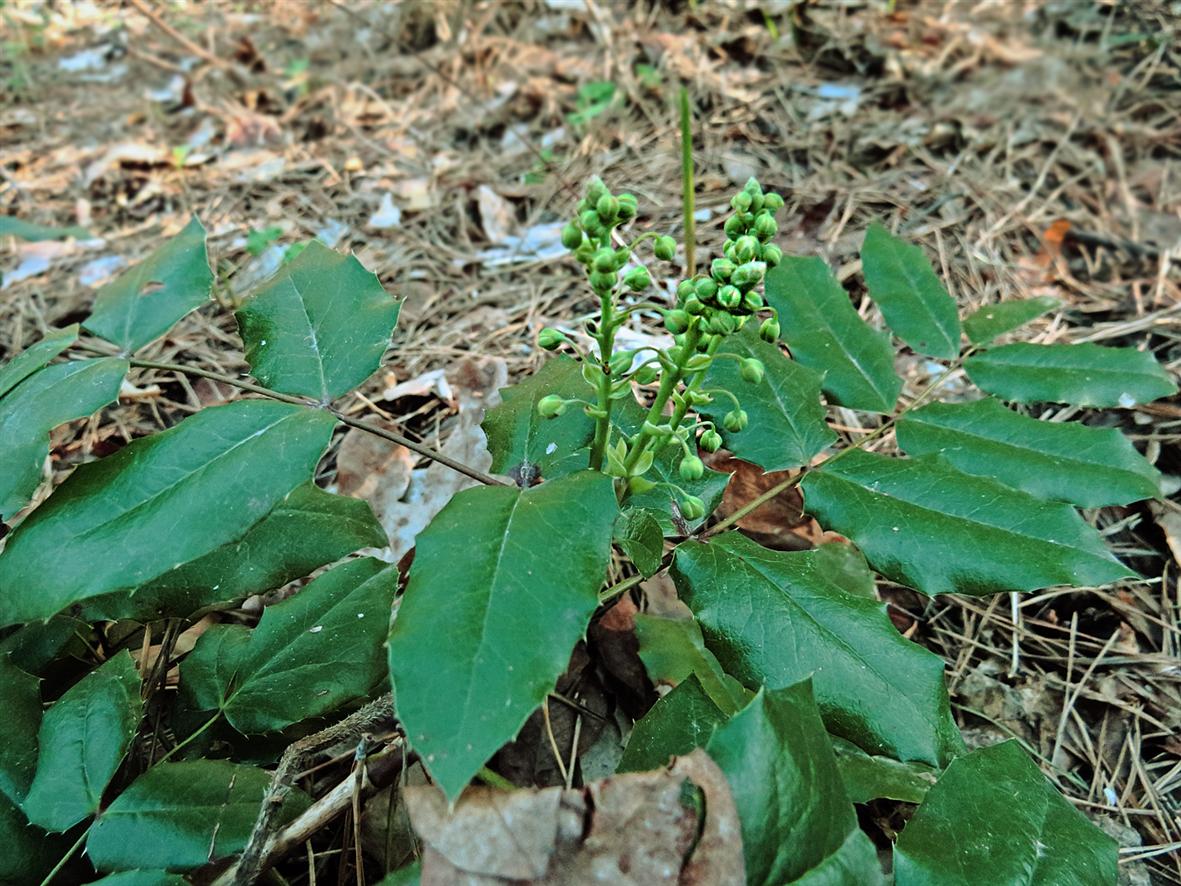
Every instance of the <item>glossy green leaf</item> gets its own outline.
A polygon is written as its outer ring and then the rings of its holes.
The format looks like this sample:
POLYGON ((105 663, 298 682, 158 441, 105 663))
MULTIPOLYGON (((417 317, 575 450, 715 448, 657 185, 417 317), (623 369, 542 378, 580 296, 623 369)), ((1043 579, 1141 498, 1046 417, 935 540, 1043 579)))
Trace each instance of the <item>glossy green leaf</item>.
POLYGON ((71 616, 57 615, 45 621, 34 621, 23 625, 9 633, 0 643, 0 656, 7 657, 10 662, 29 674, 42 675, 59 659, 71 656, 83 661, 90 656, 93 646, 87 641, 92 630, 86 622, 71 616))
POLYGON ((411 864, 389 873, 376 886, 420 886, 421 876, 421 862, 417 861, 411 864))
POLYGON ((723 416, 735 408, 732 400, 724 394, 715 394, 713 403, 699 407, 700 412, 714 420, 727 448, 736 456, 770 471, 798 467, 808 463, 813 456, 837 438, 825 421, 825 410, 820 399, 821 376, 784 356, 777 346, 760 341, 755 324, 749 324, 742 331, 726 338, 721 350, 742 358, 755 357, 763 363, 766 377, 757 385, 742 379, 738 362, 728 358, 716 358, 706 372, 703 390, 723 390, 735 395, 750 418, 748 426, 736 434, 722 428, 723 416))
POLYGON ((85 239, 90 236, 86 229, 78 226, 73 226, 62 228, 34 223, 12 216, 0 215, 0 237, 12 236, 30 242, 38 242, 48 240, 57 240, 69 238, 85 239))
POLYGON ((49 453, 49 434, 52 429, 68 421, 87 416, 117 399, 122 381, 129 367, 126 361, 113 357, 56 364, 40 370, 24 380, 0 401, 0 439, 3 445, 4 470, 0 474, 0 519, 8 519, 28 503, 41 481, 44 462, 49 453))
POLYGON ((82 609, 88 620, 134 619, 148 621, 166 617, 187 617, 201 608, 223 601, 238 600, 275 589, 364 547, 384 547, 389 541, 366 501, 328 493, 310 482, 298 487, 240 538, 200 558, 163 574, 158 579, 129 593, 121 591, 88 601, 82 609))
POLYGON ((878 572, 892 580, 931 595, 943 593, 989 594, 1004 591, 1028 591, 1056 585, 1100 585, 1136 575, 1110 554, 1098 533, 1067 504, 1044 501, 991 479, 964 474, 936 455, 902 459, 850 450, 807 475, 802 484, 806 510, 824 526, 853 540, 878 572))
POLYGON ((209 300, 214 280, 207 259, 204 228, 195 216, 184 229, 145 258, 99 290, 91 315, 83 324, 88 331, 120 346, 125 353, 131 353, 163 335, 180 319, 209 300))
POLYGON ((1174 394, 1179 389, 1168 373, 1149 353, 1130 348, 1105 347, 1091 343, 1042 345, 1026 343, 1015 343, 993 348, 968 358, 964 363, 965 372, 978 387, 1005 400, 1020 402, 1055 402, 1103 408, 1129 407, 1174 394))
POLYGON ((991 341, 1001 335, 1019 328, 1039 317, 1061 306, 1061 300, 1048 296, 1026 299, 1012 300, 982 307, 965 319, 964 330, 972 344, 979 345, 991 341))
POLYGON ((825 261, 817 256, 801 257, 785 256, 777 267, 768 272, 765 286, 767 302, 778 311, 783 337, 797 363, 823 374, 822 389, 834 403, 855 409, 885 413, 892 411, 903 383, 894 372, 894 349, 888 334, 874 330, 860 316, 825 261))
POLYGON ((1044 422, 1017 414, 993 398, 966 403, 935 403, 904 416, 897 424, 898 445, 913 456, 937 452, 962 472, 993 478, 1037 496, 1068 502, 1083 507, 1114 506, 1160 495, 1160 475, 1116 428, 1091 428, 1076 422, 1044 422))
POLYGON ((817 545, 813 552, 816 570, 829 582, 850 594, 873 601, 877 601, 876 583, 875 578, 863 554, 853 545, 842 542, 830 542, 817 545))
MULTIPOLYGON (((156 764, 122 792, 102 813, 91 828, 85 852, 99 871, 128 870, 150 867, 176 871, 190 870, 241 851, 247 843, 264 795, 271 782, 271 773, 256 768, 217 759, 156 764)), ((290 793, 276 816, 280 824, 287 822, 310 804, 306 795, 297 790, 290 793)))
POLYGON ((166 431, 135 441, 111 456, 79 467, 42 506, 38 507, 11 535, 0 561, 0 626, 50 617, 70 605, 111 592, 136 588, 236 540, 310 477, 329 440, 335 421, 329 413, 266 400, 248 400, 205 409, 166 431))
POLYGON ((635 631, 639 646, 638 654, 650 678, 655 683, 679 684, 692 676, 696 676, 704 692, 727 717, 747 704, 748 698, 740 683, 724 671, 713 653, 706 648, 701 629, 695 620, 669 618, 637 613, 635 620, 635 631))
POLYGON ((313 240, 298 256, 260 286, 236 313, 247 359, 257 380, 272 390, 328 402, 360 385, 378 369, 399 313, 400 303, 387 293, 376 276, 351 255, 343 255, 313 240))
POLYGON ((664 536, 660 522, 655 512, 642 508, 629 507, 622 512, 616 522, 614 533, 614 541, 645 577, 651 577, 659 570, 663 556, 664 536))
POLYGON ((37 828, 30 826, 23 813, 7 797, 0 795, 0 882, 6 886, 22 886, 41 883, 43 877, 63 855, 66 846, 60 838, 51 836, 37 828))
POLYGON ((137 730, 142 711, 140 679, 130 653, 121 652, 84 677, 59 698, 44 714, 38 736, 39 751, 36 772, 22 808, 31 822, 50 831, 63 832, 98 810, 103 791, 119 767, 137 730))
POLYGON ((655 703, 651 709, 635 724, 617 769, 621 772, 652 770, 666 765, 672 756, 686 754, 696 748, 705 746, 716 726, 725 721, 726 716, 710 698, 695 675, 691 674, 655 703))
POLYGON ((950 711, 941 658, 902 637, 887 617, 883 603, 850 593, 829 576, 824 557, 813 551, 783 553, 768 550, 734 531, 705 542, 687 542, 677 549, 672 575, 681 597, 696 615, 707 643, 724 669, 749 687, 783 687, 812 675, 813 691, 828 730, 872 752, 941 766, 963 747, 950 711))
POLYGON ((407 587, 389 635, 389 656, 398 716, 410 742, 449 797, 454 799, 487 759, 516 733, 566 669, 573 646, 585 633, 610 556, 612 530, 618 511, 613 484, 606 476, 587 470, 525 490, 508 487, 478 487, 458 493, 419 537, 407 587))
POLYGON ((41 697, 38 678, 27 673, 12 663, 6 655, 0 654, 0 708, 3 712, 0 722, 0 794, 13 803, 22 802, 33 779, 38 754, 37 739, 42 717, 41 697))
POLYGON ((937 770, 925 764, 914 762, 902 762, 886 756, 870 755, 855 745, 840 738, 833 738, 833 744, 839 770, 849 798, 853 803, 864 804, 876 799, 883 798, 916 804, 920 803, 936 780, 937 770))
POLYGON ((112 874, 93 882, 88 886, 188 886, 188 881, 179 875, 163 870, 132 870, 112 874))
POLYGON ((502 402, 487 412, 482 424, 493 459, 491 469, 494 473, 515 475, 529 483, 534 477, 554 479, 587 467, 589 460, 589 449, 594 433, 594 422, 577 403, 570 405, 563 415, 548 420, 538 414, 537 405, 542 397, 553 394, 569 399, 587 399, 594 394, 582 378, 580 364, 570 357, 559 355, 544 363, 539 370, 518 384, 501 389, 502 402))
POLYGON ((748 884, 775 886, 796 883, 819 884, 875 884, 884 882, 873 845, 859 828, 853 806, 846 797, 836 761, 816 707, 808 680, 777 690, 761 689, 748 706, 715 730, 705 749, 727 777, 740 818, 748 884))
POLYGON ((870 296, 880 309, 886 322, 898 337, 918 353, 942 359, 951 359, 959 355, 961 331, 956 304, 946 291, 921 248, 894 236, 882 225, 874 223, 867 230, 861 250, 863 273, 870 296))
POLYGON ((331 711, 367 694, 385 675, 384 641, 388 630, 388 614, 398 582, 397 568, 370 557, 340 564, 282 602, 266 607, 258 626, 252 630, 236 625, 218 625, 205 632, 181 666, 181 676, 198 710, 220 710, 233 727, 246 734, 271 732, 331 711))
POLYGON ((79 327, 76 323, 62 329, 51 330, 39 341, 31 345, 0 367, 0 398, 26 378, 49 363, 54 358, 73 345, 77 341, 79 327))
POLYGON ((1054 886, 1058 884, 1114 884, 1117 879, 1117 844, 1079 812, 1052 786, 1014 740, 981 749, 953 762, 929 793, 900 836, 894 851, 895 884, 902 886, 1054 886))

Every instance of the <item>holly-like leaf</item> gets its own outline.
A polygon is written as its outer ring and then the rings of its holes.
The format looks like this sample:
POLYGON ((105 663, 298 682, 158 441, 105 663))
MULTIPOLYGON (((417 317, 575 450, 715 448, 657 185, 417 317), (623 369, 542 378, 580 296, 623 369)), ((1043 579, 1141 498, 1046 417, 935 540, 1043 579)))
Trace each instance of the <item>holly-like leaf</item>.
POLYGON ((1087 508, 1123 504, 1160 495, 1160 475, 1116 428, 1090 428, 1077 422, 1046 422, 1019 415, 991 397, 968 403, 935 403, 906 415, 896 424, 899 447, 913 455, 939 453, 960 471, 993 478, 1042 498, 1051 498, 1087 508))
POLYGON ((864 804, 876 799, 883 798, 916 804, 921 802, 930 788, 936 782, 937 770, 928 765, 916 762, 902 762, 886 756, 870 755, 852 743, 839 738, 833 738, 833 746, 841 776, 850 800, 855 803, 864 804))
POLYGON ((734 531, 705 542, 686 542, 678 548, 672 572, 680 596, 695 613, 708 646, 726 671, 750 688, 787 686, 812 675, 813 691, 828 730, 872 752, 942 766, 962 748, 944 683, 942 659, 899 635, 879 602, 849 593, 827 573, 825 558, 814 551, 784 553, 768 550, 734 531))
POLYGON ((652 577, 659 569, 663 555, 664 539, 662 528, 655 512, 642 508, 630 507, 621 512, 614 529, 614 540, 645 577, 652 577))
POLYGON ((0 883, 13 885, 40 883, 43 877, 61 857, 65 850, 64 841, 30 825, 18 807, 5 796, 0 795, 0 846, 4 847, 0 855, 0 883))
POLYGON ((68 421, 87 416, 117 399, 122 380, 129 368, 126 361, 114 357, 57 364, 39 370, 19 384, 0 401, 0 438, 3 442, 4 469, 0 474, 0 519, 7 519, 27 504, 41 481, 43 464, 49 453, 49 434, 52 429, 68 421))
POLYGON ((129 653, 121 652, 82 679, 59 698, 44 714, 38 736, 39 751, 36 772, 23 806, 29 821, 49 831, 62 832, 97 811, 104 790, 118 768, 136 732, 142 712, 139 675, 129 653))
POLYGON ((0 398, 26 378, 46 365, 51 360, 73 345, 77 341, 79 327, 77 323, 59 330, 51 330, 44 338, 28 347, 5 364, 0 367, 0 398))
MULTIPOLYGON (((123 791, 97 819, 88 836, 85 852, 99 871, 128 870, 150 867, 173 871, 191 870, 241 851, 245 847, 272 775, 254 767, 216 759, 156 764, 123 791)), ((276 818, 281 826, 310 805, 306 794, 294 789, 286 796, 276 818)))
POLYGON ((1048 296, 1027 299, 1012 300, 982 307, 965 319, 963 329, 974 346, 984 344, 1006 333, 1021 327, 1052 310, 1062 306, 1058 299, 1048 296))
POLYGON ((23 801, 34 775, 38 753, 37 738, 42 718, 41 698, 38 679, 17 667, 6 655, 0 653, 0 708, 4 713, 0 720, 0 794, 17 804, 23 801))
POLYGON ((741 684, 723 670, 713 653, 706 648, 700 627, 694 619, 678 619, 641 614, 635 616, 635 631, 639 644, 638 654, 651 680, 655 683, 679 684, 693 675, 697 678, 703 690, 724 715, 729 716, 745 705, 748 698, 741 684))
POLYGON ((842 542, 828 542, 817 545, 813 551, 816 568, 829 582, 850 594, 873 601, 877 601, 876 584, 875 578, 867 563, 863 554, 853 545, 842 542))
POLYGON ((0 654, 26 673, 42 676, 57 660, 71 656, 79 660, 85 660, 91 653, 94 645, 88 640, 92 632, 90 625, 79 619, 59 614, 45 621, 32 621, 17 628, 0 641, 0 654))
POLYGON ((478 487, 458 493, 419 537, 407 587, 389 635, 389 658, 398 715, 408 739, 449 797, 455 798, 486 760, 517 731, 550 690, 568 663, 573 646, 586 630, 610 556, 612 529, 619 510, 611 480, 587 470, 525 490, 508 487, 478 487))
POLYGON ((872 843, 859 828, 854 808, 846 796, 836 761, 816 707, 808 680, 777 690, 761 689, 747 707, 716 728, 705 749, 726 775, 739 813, 748 884, 799 884, 841 883, 878 884, 884 881, 872 843))
POLYGON ((537 405, 542 397, 553 394, 568 399, 586 399, 594 394, 582 378, 580 364, 565 355, 559 355, 544 363, 539 371, 517 384, 500 390, 502 402, 487 412, 482 424, 493 459, 491 469, 494 473, 507 474, 519 472, 526 481, 535 478, 554 479, 587 467, 589 460, 589 449, 594 433, 594 422, 578 404, 571 405, 561 416, 547 419, 538 414, 537 405))
POLYGON ((889 335, 875 330, 864 321, 852 305, 847 294, 823 259, 816 256, 803 257, 785 256, 777 266, 766 275, 766 301, 778 311, 782 331, 781 336, 788 346, 794 359, 804 366, 823 374, 822 389, 834 403, 850 408, 881 413, 891 413, 903 384, 894 371, 894 351, 889 335))
POLYGON ((116 591, 134 589, 240 538, 295 488, 308 480, 329 440, 335 421, 329 413, 266 400, 250 400, 204 409, 167 431, 137 440, 107 458, 81 466, 10 535, 0 562, 0 626, 47 618, 70 605, 116 591))
POLYGON ((346 562, 317 578, 294 596, 266 608, 257 627, 251 630, 235 625, 218 625, 205 632, 181 666, 181 676, 197 709, 221 711, 237 730, 246 734, 271 732, 331 711, 348 702, 365 696, 385 675, 384 639, 388 630, 388 614, 397 585, 397 568, 370 557, 346 562))
POLYGON ((714 420, 727 448, 736 456, 770 471, 794 468, 808 463, 811 457, 835 440, 835 434, 825 423, 825 411, 820 399, 821 376, 784 356, 776 346, 762 341, 754 324, 748 324, 742 331, 726 338, 721 351, 743 358, 755 357, 763 363, 766 376, 757 384, 743 380, 738 362, 730 358, 716 358, 706 372, 703 389, 727 391, 735 396, 749 416, 747 428, 734 434, 722 426, 723 416, 736 407, 728 395, 716 394, 712 403, 698 407, 700 412, 714 420))
POLYGON ((696 748, 705 746, 716 726, 725 721, 726 716, 710 698, 695 675, 691 674, 665 695, 635 724, 617 769, 621 772, 652 770, 666 765, 672 756, 686 754, 696 748))
POLYGON ((89 886, 188 886, 188 881, 181 876, 164 870, 132 870, 115 873, 92 882, 89 886))
POLYGON ((896 886, 1032 886, 1036 884, 1111 884, 1117 882, 1117 843, 1092 824, 1052 786, 1014 740, 981 749, 954 761, 934 786, 903 831, 893 851, 896 886))
POLYGON ((128 619, 147 621, 168 617, 186 617, 200 609, 218 602, 238 600, 275 589, 364 547, 383 547, 389 542, 367 501, 329 493, 309 482, 293 490, 286 498, 241 537, 196 560, 165 573, 156 580, 129 593, 120 592, 89 600, 82 609, 90 621, 128 619))
POLYGON ((1055 402, 1103 408, 1129 407, 1174 394, 1179 389, 1167 372, 1150 354, 1131 348, 1106 347, 1091 343, 1043 345, 1027 343, 1014 343, 990 349, 965 360, 964 369, 971 380, 983 390, 1006 400, 1021 402, 1055 402))
POLYGON ((886 322, 898 337, 918 353, 950 360, 959 354, 961 331, 956 305, 943 286, 921 248, 894 236, 882 225, 874 223, 867 230, 861 250, 863 272, 869 295, 878 306, 886 322))
POLYGON ((875 570, 892 580, 931 595, 943 593, 988 594, 1003 591, 1028 591, 1062 584, 1076 586, 1099 585, 1136 575, 1110 553, 1097 533, 1067 504, 1044 501, 991 479, 964 474, 936 455, 903 460, 851 449, 809 474, 802 483, 806 510, 825 527, 848 537, 862 550, 875 570))
POLYGON ((258 288, 236 313, 247 359, 256 378, 269 389, 328 402, 357 387, 378 369, 400 310, 400 303, 387 293, 376 276, 351 255, 345 256, 313 240, 299 255, 258 288))
POLYGON ((91 315, 83 324, 88 331, 119 346, 128 355, 163 335, 180 319, 209 300, 213 281, 207 258, 204 226, 194 217, 184 229, 145 258, 99 290, 91 315))

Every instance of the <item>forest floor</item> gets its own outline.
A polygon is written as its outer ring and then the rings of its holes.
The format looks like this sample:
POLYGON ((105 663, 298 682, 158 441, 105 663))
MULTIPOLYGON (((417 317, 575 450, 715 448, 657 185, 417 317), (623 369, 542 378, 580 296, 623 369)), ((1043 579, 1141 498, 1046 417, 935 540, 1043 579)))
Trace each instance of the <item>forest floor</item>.
MULTIPOLYGON (((590 175, 639 196, 643 227, 681 233, 679 146, 673 100, 681 83, 691 88, 701 250, 712 252, 730 194, 752 175, 787 198, 779 243, 788 254, 819 254, 829 261, 868 317, 856 255, 865 226, 875 218, 925 246, 965 310, 1003 299, 1053 295, 1064 305, 1034 326, 1037 340, 1148 345, 1175 371, 1181 354, 1181 6, 1176 1, 981 0, 959 3, 853 0, 624 4, 593 0, 474 2, 58 3, 18 0, 0 7, 0 214, 90 232, 75 240, 0 241, 0 361, 54 327, 83 318, 100 284, 198 215, 208 229, 220 302, 191 316, 143 357, 245 373, 230 307, 279 265, 288 246, 311 237, 353 252, 405 303, 385 369, 344 405, 464 458, 480 459, 479 412, 504 386, 544 360, 533 341, 544 324, 573 326, 594 304, 556 237, 590 175)), ((1017 737, 1069 799, 1120 840, 1126 882, 1181 882, 1181 506, 1168 501, 1107 510, 1094 518, 1146 580, 1098 590, 932 600, 887 584, 880 589, 900 630, 945 657, 954 710, 971 743, 1017 737)), ((345 434, 324 467, 324 481, 370 498, 396 541, 405 545, 455 489, 453 478, 425 473, 404 450, 376 449, 345 434)), ((191 385, 169 373, 139 372, 117 408, 56 433, 54 454, 62 468, 106 452, 229 394, 214 383, 191 385)), ((1176 399, 1096 418, 1123 427, 1165 474, 1170 494, 1181 485, 1181 403, 1176 399)), ((790 499, 755 514, 747 529, 787 548, 810 536, 790 499)), ((904 356, 905 398, 942 368, 904 356)), ((865 415, 835 411, 845 430, 864 428, 865 415)), ((742 496, 767 481, 745 470, 742 496)))

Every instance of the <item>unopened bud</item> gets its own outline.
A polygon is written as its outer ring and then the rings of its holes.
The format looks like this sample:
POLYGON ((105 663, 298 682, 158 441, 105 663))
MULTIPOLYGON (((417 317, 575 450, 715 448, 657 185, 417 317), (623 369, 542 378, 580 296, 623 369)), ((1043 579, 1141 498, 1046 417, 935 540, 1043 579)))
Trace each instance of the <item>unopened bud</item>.
POLYGON ((557 417, 561 415, 566 411, 567 405, 566 401, 560 396, 555 394, 544 396, 537 404, 537 412, 544 418, 548 419, 557 417))
POLYGON ((543 349, 549 351, 555 350, 568 341, 567 336, 555 328, 549 327, 545 327, 540 332, 538 338, 538 345, 543 349))
POLYGON ((652 284, 648 270, 642 266, 638 266, 629 271, 624 278, 624 283, 632 290, 638 292, 646 289, 652 284))
POLYGON ((774 317, 766 319, 760 326, 759 333, 761 340, 772 344, 778 340, 781 332, 779 321, 774 317))
POLYGON ((723 441, 720 435, 712 428, 708 428, 699 439, 699 443, 702 449, 708 452, 715 452, 722 447, 723 441))
POLYGON ((764 306, 764 301, 761 295, 756 290, 751 290, 744 294, 743 301, 743 307, 747 310, 754 312, 760 309, 764 306))
POLYGON ((727 413, 723 418, 723 427, 728 431, 732 433, 737 433, 742 431, 748 424, 748 416, 745 410, 740 409, 736 409, 727 413))
POLYGON ((742 302, 742 294, 737 287, 731 285, 727 285, 720 288, 717 295, 718 303, 724 308, 728 310, 732 310, 741 306, 742 302))
POLYGON ((608 193, 600 197, 596 202, 596 211, 601 221, 604 225, 608 225, 615 221, 619 211, 619 202, 617 198, 608 193))
POLYGON ((751 203, 751 195, 744 191, 737 194, 732 198, 731 203, 732 208, 738 212, 744 213, 749 210, 751 203))
POLYGON ((656 238, 654 245, 654 253, 657 258, 664 261, 673 261, 676 256, 676 242, 673 237, 665 235, 656 238))
POLYGON ((755 260, 759 255, 759 243, 757 239, 749 235, 744 235, 735 242, 735 252, 737 261, 744 264, 755 260))
POLYGON ((779 247, 772 244, 768 244, 763 247, 763 260, 768 268, 774 268, 781 262, 783 255, 782 251, 779 247))
POLYGON ((679 300, 683 301, 694 295, 695 291, 693 282, 689 280, 683 280, 677 285, 676 294, 679 300))
POLYGON ((617 279, 615 272, 606 273, 595 271, 589 275, 589 280, 593 289, 597 292, 608 292, 615 286, 617 279))
POLYGON ((690 319, 689 315, 686 311, 680 310, 673 310, 665 312, 664 319, 665 327, 670 332, 677 334, 684 332, 688 327, 690 319))
POLYGON ((704 473, 704 464, 700 458, 694 455, 686 455, 680 462, 678 468, 678 473, 683 480, 691 482, 701 479, 704 473))
POLYGON ((634 357, 634 351, 620 351, 613 354, 608 362, 611 373, 615 376, 621 375, 630 368, 634 357))
POLYGON ((711 278, 706 277, 696 281, 694 285, 694 290, 697 297, 703 301, 708 301, 715 296, 718 288, 717 282, 711 278))
POLYGON ((722 311, 718 311, 710 318, 709 331, 716 335, 725 336, 734 332, 737 327, 736 319, 730 314, 722 311))
POLYGON ((587 193, 587 199, 590 205, 595 205, 604 195, 609 195, 609 191, 601 179, 596 176, 591 181, 588 186, 587 193))
POLYGON ((746 358, 741 361, 740 368, 740 372, 743 379, 748 382, 754 384, 760 384, 763 380, 765 371, 763 363, 755 358, 746 358))
POLYGON ((762 195, 763 192, 760 184, 755 177, 751 176, 744 185, 743 192, 753 195, 755 194, 762 195))
POLYGON ((769 212, 762 212, 756 217, 752 233, 761 240, 765 242, 774 236, 777 232, 778 228, 777 224, 769 212))
POLYGON ((682 516, 688 520, 697 520, 705 516, 705 507, 703 502, 700 498, 690 495, 681 500, 679 504, 682 516))
POLYGON ((618 216, 620 220, 627 221, 635 217, 638 210, 638 202, 636 197, 632 194, 628 193, 618 195, 618 216))
POLYGON ((727 219, 724 225, 724 230, 727 236, 731 240, 735 240, 746 232, 746 226, 738 215, 730 215, 727 219))
POLYGON ((602 248, 595 252, 593 267, 595 271, 602 273, 614 272, 617 268, 615 252, 609 248, 602 248))
POLYGON ((700 315, 705 309, 705 304, 695 296, 693 296, 685 300, 683 307, 684 311, 691 315, 700 315))
POLYGON ((769 210, 773 213, 784 206, 784 201, 782 196, 774 192, 769 192, 764 195, 764 209, 769 210))
POLYGON ((722 258, 720 259, 714 259, 711 264, 711 276, 719 283, 723 283, 728 282, 736 266, 733 262, 727 259, 722 258))
POLYGON ((575 250, 583 243, 583 233, 577 226, 571 223, 564 226, 561 233, 561 241, 564 247, 569 250, 575 250))

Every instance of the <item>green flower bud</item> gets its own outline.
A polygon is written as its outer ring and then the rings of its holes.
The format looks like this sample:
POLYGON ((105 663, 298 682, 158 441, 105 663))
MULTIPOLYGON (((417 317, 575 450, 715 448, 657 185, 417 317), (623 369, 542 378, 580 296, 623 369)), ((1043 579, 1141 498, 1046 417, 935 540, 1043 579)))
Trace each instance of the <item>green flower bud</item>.
POLYGON ((543 349, 549 351, 555 350, 568 341, 567 336, 555 328, 549 327, 545 327, 540 332, 538 338, 538 345, 543 349))
POLYGON ((621 221, 628 221, 636 216, 638 209, 638 203, 635 195, 628 193, 623 193, 618 196, 618 215, 621 221))
POLYGON ((656 238, 654 245, 654 253, 657 259, 665 261, 673 261, 676 256, 676 242, 674 238, 670 236, 664 235, 656 238))
POLYGON ((609 361, 609 367, 612 375, 617 376, 621 375, 630 368, 634 357, 634 351, 620 351, 613 354, 609 361))
POLYGON ((697 280, 694 285, 694 290, 697 298, 703 301, 708 301, 713 298, 716 294, 718 287, 717 283, 711 278, 706 277, 697 280))
POLYGON ((768 268, 774 268, 781 262, 783 255, 782 251, 779 247, 772 244, 768 244, 763 247, 763 260, 768 268))
POLYGON ((754 384, 760 384, 764 377, 764 366, 761 361, 755 358, 746 358, 741 361, 740 366, 740 372, 743 379, 748 382, 754 384))
POLYGON ((644 364, 635 371, 632 376, 633 380, 637 383, 643 385, 651 384, 656 381, 659 375, 658 369, 653 364, 644 364))
POLYGON ((585 265, 589 265, 593 259, 595 250, 589 240, 585 240, 573 253, 576 260, 585 265))
POLYGON ((741 213, 749 211, 751 203, 751 195, 745 191, 737 194, 732 198, 731 203, 732 208, 741 213))
POLYGON ((727 219, 724 225, 724 230, 727 236, 731 240, 735 240, 740 236, 746 232, 746 227, 739 216, 735 215, 731 215, 727 219))
POLYGON ((764 195, 764 209, 770 210, 773 213, 784 206, 784 201, 782 196, 774 192, 769 192, 764 195))
POLYGON ((702 449, 708 452, 715 452, 722 447, 723 441, 720 435, 712 427, 705 430, 699 439, 699 443, 702 449))
POLYGON ((731 279, 733 285, 745 289, 758 285, 764 278, 766 267, 765 263, 753 260, 738 267, 731 279))
POLYGON ((705 304, 696 297, 693 296, 685 300, 683 307, 684 311, 691 315, 700 315, 705 309, 705 304))
POLYGON ((587 189, 587 198, 588 204, 595 205, 604 195, 609 196, 609 190, 599 177, 595 176, 590 182, 587 189))
POLYGON ((737 327, 737 322, 733 316, 721 311, 717 311, 710 320, 709 331, 716 335, 725 336, 734 332, 737 327))
POLYGON ((705 370, 712 362, 712 358, 709 354, 695 353, 685 362, 684 367, 687 372, 699 372, 705 370))
POLYGON ((680 462, 678 468, 678 473, 683 480, 691 482, 701 479, 704 473, 704 464, 699 457, 692 455, 686 455, 680 462))
POLYGON ((683 301, 693 296, 695 291, 693 282, 689 280, 683 280, 678 285, 676 289, 676 293, 678 300, 683 301))
POLYGON ((683 333, 688 327, 690 318, 688 313, 682 310, 673 310, 665 312, 664 321, 666 329, 675 334, 683 333))
POLYGON ((731 310, 742 306, 742 294, 737 287, 731 285, 727 285, 720 288, 717 295, 718 303, 724 308, 731 310))
POLYGON ((617 282, 617 278, 615 272, 605 273, 594 271, 588 276, 592 287, 597 292, 606 292, 611 290, 617 282))
POLYGON ((748 416, 745 410, 740 409, 736 409, 724 415, 723 422, 723 427, 728 431, 732 433, 737 433, 742 431, 748 424, 748 416))
POLYGON ((774 316, 763 321, 760 327, 759 332, 760 338, 764 341, 770 343, 776 342, 779 338, 781 330, 779 322, 774 316))
POLYGON ((581 213, 579 217, 579 223, 587 232, 593 234, 597 231, 601 231, 602 227, 598 214, 594 209, 588 209, 581 213))
POLYGON ((705 507, 703 502, 700 498, 690 495, 684 498, 679 504, 680 510, 684 518, 688 520, 697 520, 705 516, 705 507))
POLYGON ((747 310, 754 312, 760 309, 765 305, 762 297, 756 290, 746 292, 743 298, 743 307, 747 310))
POLYGON ((754 195, 762 195, 763 191, 760 184, 754 176, 747 179, 742 192, 754 195))
POLYGON ((714 259, 711 264, 711 276, 719 283, 723 283, 728 282, 736 266, 732 261, 723 258, 721 259, 714 259))
POLYGON ((723 255, 726 259, 737 264, 736 260, 735 241, 727 240, 723 245, 722 249, 723 255))
POLYGON ((754 213, 758 213, 762 210, 764 202, 764 197, 762 193, 751 193, 751 199, 750 212, 754 213))
POLYGON ((563 414, 567 408, 567 404, 561 396, 554 394, 543 397, 538 403, 537 410, 540 416, 548 419, 557 417, 563 414))
POLYGON ((745 264, 754 260, 758 257, 760 252, 758 239, 749 235, 744 235, 735 242, 736 261, 745 264))
POLYGON ((764 242, 775 236, 778 230, 777 224, 771 214, 766 212, 762 212, 756 217, 752 232, 757 237, 764 242))
POLYGON ((648 270, 642 266, 638 266, 629 271, 624 278, 624 283, 632 290, 638 292, 646 289, 652 284, 648 270))
POLYGON ((619 211, 620 205, 618 199, 609 193, 600 196, 596 202, 596 211, 602 223, 608 225, 615 221, 619 211))
POLYGON ((561 234, 561 241, 564 247, 570 250, 575 250, 583 243, 583 233, 577 226, 572 223, 563 227, 561 234))
POLYGON ((615 252, 609 248, 604 247, 595 252, 593 266, 594 270, 603 273, 609 273, 613 272, 617 269, 615 252))

